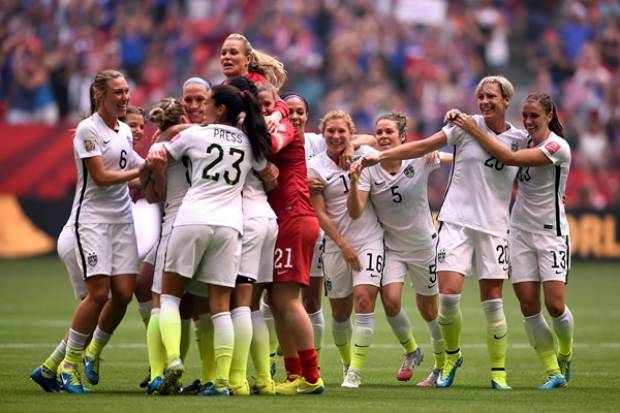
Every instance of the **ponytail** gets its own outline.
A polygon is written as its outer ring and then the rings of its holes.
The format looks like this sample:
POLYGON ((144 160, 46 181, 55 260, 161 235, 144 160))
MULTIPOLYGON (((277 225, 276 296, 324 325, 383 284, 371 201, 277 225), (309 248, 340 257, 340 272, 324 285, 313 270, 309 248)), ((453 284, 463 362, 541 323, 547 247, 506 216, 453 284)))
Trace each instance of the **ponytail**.
POLYGON ((271 136, 257 102, 255 95, 251 90, 257 90, 252 82, 244 78, 248 82, 245 89, 240 89, 230 84, 224 84, 213 87, 212 98, 216 106, 225 106, 227 110, 225 120, 228 124, 236 126, 241 114, 243 117, 241 128, 248 138, 253 152, 254 158, 260 161, 266 158, 271 152, 271 136))
POLYGON ((254 97, 248 90, 241 91, 243 108, 245 115, 242 125, 242 129, 249 138, 253 153, 255 158, 259 161, 266 158, 271 152, 271 135, 268 130, 263 116, 254 97))

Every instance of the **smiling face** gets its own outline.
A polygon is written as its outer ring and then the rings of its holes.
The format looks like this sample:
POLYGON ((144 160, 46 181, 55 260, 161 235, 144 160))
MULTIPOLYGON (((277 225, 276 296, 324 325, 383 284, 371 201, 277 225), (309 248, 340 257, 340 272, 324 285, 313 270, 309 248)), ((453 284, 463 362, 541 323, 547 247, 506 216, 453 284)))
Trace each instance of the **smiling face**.
POLYGON ((183 88, 182 103, 191 123, 195 123, 198 124, 203 122, 205 111, 205 103, 210 93, 205 87, 206 86, 196 83, 189 83, 183 88))
POLYGON ((243 41, 232 39, 224 40, 220 53, 220 62, 223 74, 228 78, 236 76, 243 76, 247 74, 250 61, 250 57, 246 54, 247 52, 243 41))
POLYGON ((405 138, 400 136, 397 124, 394 120, 388 119, 380 119, 375 126, 375 136, 378 144, 382 151, 391 148, 395 147, 400 145, 405 138))
POLYGON ((139 142, 144 136, 144 131, 145 121, 143 116, 137 113, 130 113, 125 116, 125 121, 131 129, 133 140, 134 143, 139 142))
POLYGON ((478 91, 477 100, 480 112, 485 119, 485 121, 495 121, 504 119, 510 100, 509 98, 504 98, 499 83, 489 82, 482 85, 478 91))
POLYGON ((121 76, 116 78, 108 80, 106 84, 107 86, 105 91, 101 94, 100 101, 100 108, 99 110, 114 118, 117 118, 125 116, 130 97, 128 84, 124 77, 121 76))
POLYGON ((266 91, 260 91, 258 94, 258 101, 261 111, 264 116, 268 116, 274 112, 275 108, 275 98, 272 92, 266 91))
POLYGON ((546 114, 544 109, 540 103, 531 101, 526 101, 523 106, 522 114, 524 126, 530 136, 534 141, 539 142, 545 139, 549 133, 549 124, 551 121, 553 115, 551 112, 546 114))
POLYGON ((333 157, 338 156, 346 148, 352 137, 352 132, 347 121, 343 118, 332 118, 326 122, 322 132, 326 143, 328 156, 329 155, 333 157))
POLYGON ((303 133, 308 120, 308 112, 305 104, 300 98, 296 97, 291 97, 286 100, 289 111, 289 119, 294 128, 303 133))

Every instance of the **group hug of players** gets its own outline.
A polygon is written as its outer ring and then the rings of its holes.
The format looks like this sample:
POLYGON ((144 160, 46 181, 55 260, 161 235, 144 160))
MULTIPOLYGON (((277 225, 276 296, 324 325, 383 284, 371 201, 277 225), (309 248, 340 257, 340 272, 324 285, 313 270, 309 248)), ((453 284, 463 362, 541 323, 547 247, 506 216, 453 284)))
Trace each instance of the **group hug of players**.
POLYGON ((321 308, 322 285, 331 304, 331 330, 343 369, 342 387, 359 388, 374 332, 376 299, 380 295, 387 319, 405 354, 396 379, 407 382, 424 358, 400 298, 407 277, 415 291, 417 308, 427 324, 434 359, 428 376, 416 384, 422 387, 450 388, 464 360, 460 346, 461 323, 460 296, 465 278, 478 277, 486 330, 492 389, 510 390, 506 377, 507 328, 502 299, 502 282, 510 277, 523 314, 527 337, 542 362, 546 378, 540 389, 564 388, 570 378, 574 321, 564 299, 570 263, 569 230, 562 201, 571 157, 553 101, 546 94, 529 94, 522 105, 523 130, 504 119, 515 89, 503 75, 481 79, 475 92, 480 114, 470 116, 454 108, 446 114, 447 125, 430 137, 407 143, 406 117, 395 112, 377 116, 374 135, 357 135, 350 114, 337 109, 322 116, 319 134, 305 132, 309 106, 300 94, 277 95, 286 77, 281 62, 254 49, 244 36, 232 33, 221 46, 220 61, 226 80, 216 87, 196 76, 184 82, 181 99, 169 98, 160 101, 145 118, 159 127, 145 159, 134 152, 133 143, 144 136, 145 113, 129 105, 129 86, 122 73, 110 69, 98 73, 91 87, 91 115, 80 122, 75 132, 73 148, 78 177, 72 212, 58 240, 58 253, 66 267, 79 302, 65 337, 30 377, 48 392, 86 393, 85 380, 92 385, 99 383, 101 354, 135 293, 147 331, 149 375, 142 384, 148 394, 267 395, 320 394, 326 390, 318 366, 325 322, 321 308), (451 177, 435 228, 427 197, 428 175, 443 165, 451 165, 451 177), (183 376, 192 322, 202 364, 201 377, 190 384, 183 376), (286 378, 281 384, 273 381, 276 346, 282 353, 286 378), (541 311, 540 288, 553 325, 549 327, 541 311), (515 204, 509 213, 514 179, 519 176, 515 204), (161 227, 145 220, 150 215, 161 217, 161 227), (251 357, 254 370, 250 386, 247 363, 251 357), (144 199, 133 203, 129 192, 139 192, 144 199), (437 151, 452 145, 452 155, 437 151), (157 226, 156 240, 146 240, 157 226))

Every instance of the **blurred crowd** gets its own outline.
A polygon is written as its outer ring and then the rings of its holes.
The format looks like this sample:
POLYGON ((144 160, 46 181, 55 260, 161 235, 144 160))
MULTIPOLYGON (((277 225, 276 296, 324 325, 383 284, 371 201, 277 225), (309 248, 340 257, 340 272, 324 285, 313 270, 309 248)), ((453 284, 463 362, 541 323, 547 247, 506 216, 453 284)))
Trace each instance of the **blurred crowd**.
MULTIPOLYGON (((62 0, 3 0, 0 4, 0 114, 8 123, 55 123, 61 119, 75 120, 89 111, 88 88, 96 72, 105 68, 121 68, 132 83, 132 104, 148 107, 164 96, 178 95, 183 79, 196 74, 218 84, 223 78, 218 61, 220 44, 230 32, 244 33, 255 47, 276 56, 285 63, 289 78, 280 92, 295 90, 309 100, 313 125, 325 111, 339 107, 351 113, 360 132, 371 132, 375 115, 394 109, 408 114, 410 140, 426 136, 440 129, 445 111, 453 106, 476 113, 474 87, 483 74, 505 73, 515 84, 520 99, 533 89, 551 94, 557 103, 574 156, 566 203, 570 207, 606 208, 620 206, 620 2, 616 0, 494 0, 62 0)), ((434 206, 441 203, 446 176, 437 176, 429 194, 434 206)), ((518 101, 513 102, 513 120, 520 126, 518 101)))

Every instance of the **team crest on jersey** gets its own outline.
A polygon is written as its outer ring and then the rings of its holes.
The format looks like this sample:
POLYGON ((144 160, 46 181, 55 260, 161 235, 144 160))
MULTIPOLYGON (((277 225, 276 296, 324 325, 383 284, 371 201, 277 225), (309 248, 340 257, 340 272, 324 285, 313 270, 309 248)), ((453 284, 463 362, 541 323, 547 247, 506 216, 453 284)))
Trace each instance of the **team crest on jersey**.
POLYGON ((88 254, 87 261, 90 266, 94 266, 96 265, 98 261, 98 257, 96 253, 94 252, 92 252, 88 254))
POLYGON ((95 149, 95 145, 93 141, 88 139, 84 141, 84 146, 85 150, 89 152, 94 150, 95 149))
POLYGON ((411 178, 415 175, 415 171, 413 167, 414 166, 409 165, 403 172, 406 177, 411 178))
POLYGON ((443 248, 439 250, 437 254, 437 261, 441 263, 445 262, 447 252, 445 248, 443 248))
POLYGON ((512 141, 511 144, 511 149, 514 153, 515 152, 519 150, 519 145, 517 141, 512 141))

